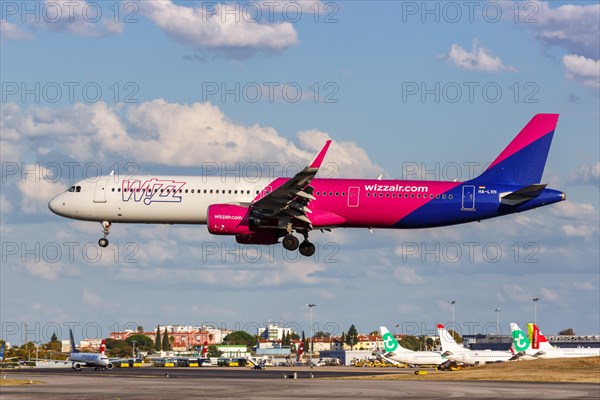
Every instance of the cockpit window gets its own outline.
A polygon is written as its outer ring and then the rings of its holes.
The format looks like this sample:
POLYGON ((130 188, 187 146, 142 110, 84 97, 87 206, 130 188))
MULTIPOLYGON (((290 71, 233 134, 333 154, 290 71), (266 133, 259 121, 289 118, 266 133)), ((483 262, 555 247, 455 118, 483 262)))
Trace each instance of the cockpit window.
POLYGON ((81 186, 76 186, 76 192, 81 192, 81 186))
POLYGON ((81 186, 72 186, 66 191, 69 192, 81 192, 81 186))

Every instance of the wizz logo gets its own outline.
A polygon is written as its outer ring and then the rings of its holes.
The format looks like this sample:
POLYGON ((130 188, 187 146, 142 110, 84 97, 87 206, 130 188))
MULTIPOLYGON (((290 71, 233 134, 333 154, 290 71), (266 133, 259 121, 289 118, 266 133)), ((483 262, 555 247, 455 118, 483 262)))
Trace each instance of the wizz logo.
POLYGON ((181 189, 188 182, 180 182, 173 180, 161 180, 154 178, 142 182, 141 180, 124 180, 122 183, 122 200, 125 202, 132 200, 136 202, 143 201, 144 204, 148 205, 154 202, 181 202, 182 198, 179 194, 181 189))

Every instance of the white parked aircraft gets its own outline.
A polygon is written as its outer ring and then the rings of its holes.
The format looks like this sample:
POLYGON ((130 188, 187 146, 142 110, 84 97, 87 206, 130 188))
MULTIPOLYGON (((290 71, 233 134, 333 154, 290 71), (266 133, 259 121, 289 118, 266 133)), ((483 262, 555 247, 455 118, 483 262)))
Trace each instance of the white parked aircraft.
POLYGON ((72 364, 72 368, 75 370, 80 371, 82 367, 93 367, 97 370, 112 369, 113 365, 105 354, 105 342, 103 339, 102 341, 99 353, 88 353, 80 352, 77 350, 73 336, 72 330, 70 330, 71 351, 69 359, 72 364))
POLYGON ((493 350, 476 351, 463 347, 465 346, 458 345, 452 336, 445 328, 442 324, 438 324, 437 328, 442 350, 442 355, 448 358, 449 360, 469 365, 479 365, 481 364, 508 361, 514 356, 512 352, 508 351, 491 351, 493 350))
POLYGON ((564 358, 587 357, 600 356, 600 348, 558 348, 551 345, 540 331, 536 324, 532 323, 528 323, 528 334, 526 335, 519 327, 517 323, 510 324, 514 350, 517 352, 516 357, 522 359, 553 358, 564 358))
POLYGON ((413 365, 434 365, 439 366, 443 364, 449 364, 449 360, 440 353, 432 351, 415 351, 408 349, 402 347, 386 327, 382 326, 380 328, 383 345, 386 352, 384 358, 403 363, 413 365))

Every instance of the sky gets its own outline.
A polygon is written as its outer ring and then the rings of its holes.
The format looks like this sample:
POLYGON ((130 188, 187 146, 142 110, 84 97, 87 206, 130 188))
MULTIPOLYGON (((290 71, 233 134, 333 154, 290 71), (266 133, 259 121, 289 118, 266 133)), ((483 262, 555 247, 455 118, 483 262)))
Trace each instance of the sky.
POLYGON ((47 341, 55 330, 63 340, 72 326, 77 337, 98 337, 142 324, 147 330, 159 324, 210 325, 253 332, 270 320, 309 333, 310 317, 306 303, 313 303, 313 329, 339 334, 353 324, 365 334, 384 324, 400 333, 435 334, 435 323, 451 324, 453 299, 455 328, 461 333, 495 333, 497 317, 503 334, 511 322, 527 323, 536 317, 542 331, 551 334, 572 326, 580 334, 600 334, 599 210, 600 150, 600 5, 596 2, 521 1, 517 2, 262 1, 250 2, 115 1, 75 1, 1 2, 1 203, 0 336, 12 343, 30 340, 47 341), (100 251, 96 244, 102 230, 98 223, 67 220, 49 212, 47 202, 75 181, 109 173, 215 175, 259 173, 263 176, 291 176, 306 164, 329 138, 333 140, 321 177, 389 178, 442 180, 469 179, 485 168, 536 113, 561 114, 542 181, 567 193, 567 201, 525 213, 464 225, 422 230, 338 230, 312 233, 317 252, 311 259, 288 253, 279 246, 247 247, 236 244, 234 238, 210 236, 205 226, 112 225, 109 248, 100 251))

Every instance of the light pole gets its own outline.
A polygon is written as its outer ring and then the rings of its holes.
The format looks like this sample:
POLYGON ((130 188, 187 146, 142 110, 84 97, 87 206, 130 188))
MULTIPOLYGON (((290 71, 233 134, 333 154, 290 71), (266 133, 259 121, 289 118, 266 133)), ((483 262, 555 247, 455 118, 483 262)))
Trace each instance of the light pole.
POLYGON ((313 367, 312 363, 313 347, 313 331, 312 308, 316 306, 316 304, 306 304, 307 307, 309 307, 310 321, 310 328, 309 326, 310 332, 310 341, 309 352, 310 350, 309 357, 309 364, 311 369, 313 367))
POLYGON ((454 325, 455 323, 455 304, 458 302, 455 300, 451 300, 447 302, 452 305, 452 328, 455 333, 456 331, 456 329, 454 325))
POLYGON ((499 307, 498 307, 493 310, 496 312, 496 320, 497 336, 499 337, 500 328, 499 323, 499 314, 501 310, 499 307))
POLYGON ((537 303, 540 299, 541 298, 534 297, 529 299, 534 302, 534 323, 537 324, 537 303))

